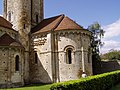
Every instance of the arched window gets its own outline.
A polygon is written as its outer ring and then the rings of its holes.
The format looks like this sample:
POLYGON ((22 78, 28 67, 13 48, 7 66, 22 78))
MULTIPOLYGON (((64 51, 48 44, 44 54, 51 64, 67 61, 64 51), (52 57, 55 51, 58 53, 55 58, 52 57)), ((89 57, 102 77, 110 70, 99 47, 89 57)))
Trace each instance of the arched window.
POLYGON ((36 51, 35 53, 35 64, 39 63, 38 62, 38 56, 36 51))
POLYGON ((66 51, 66 63, 68 64, 72 64, 72 52, 73 52, 72 48, 68 48, 66 51))
POLYGON ((74 54, 75 48, 73 46, 69 45, 64 48, 65 55, 64 62, 67 64, 74 64, 75 62, 74 58, 74 54))
POLYGON ((15 58, 15 71, 19 71, 19 57, 18 54, 15 58))
POLYGON ((72 62, 72 49, 70 47, 67 51, 67 55, 68 61, 67 59, 67 64, 71 64, 72 62))

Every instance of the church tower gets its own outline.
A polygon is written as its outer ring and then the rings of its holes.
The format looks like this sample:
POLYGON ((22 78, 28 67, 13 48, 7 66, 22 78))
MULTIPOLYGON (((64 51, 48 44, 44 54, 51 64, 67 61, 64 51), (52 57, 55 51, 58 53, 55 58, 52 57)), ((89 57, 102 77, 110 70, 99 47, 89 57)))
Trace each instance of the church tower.
POLYGON ((30 39, 31 28, 38 24, 43 18, 44 17, 43 14, 43 0, 4 0, 4 8, 3 12, 4 10, 3 14, 4 18, 5 18, 13 24, 13 29, 17 30, 19 34, 18 37, 19 41, 21 42, 25 49, 25 81, 28 82, 29 80, 29 61, 30 45, 30 41, 29 37, 30 39))
POLYGON ((32 27, 33 27, 41 21, 44 17, 44 13, 43 0, 4 0, 4 7, 3 14, 4 18, 5 18, 13 24, 13 28, 16 30, 19 30, 19 27, 22 26, 21 28, 24 28, 24 26, 25 25, 25 27, 28 27, 30 25, 32 27), (18 22, 22 22, 21 24, 18 22), (26 24, 24 24, 25 22, 26 24), (22 23, 23 25, 21 25, 22 23))

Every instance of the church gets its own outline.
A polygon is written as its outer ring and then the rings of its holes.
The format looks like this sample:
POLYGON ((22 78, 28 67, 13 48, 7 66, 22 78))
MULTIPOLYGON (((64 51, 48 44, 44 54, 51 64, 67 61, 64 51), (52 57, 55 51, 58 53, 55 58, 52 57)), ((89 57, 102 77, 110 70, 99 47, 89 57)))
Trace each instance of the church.
POLYGON ((91 37, 92 33, 89 30, 85 29, 81 26, 68 17, 63 14, 56 16, 55 16, 48 18, 44 18, 44 1, 42 0, 3 0, 4 5, 3 16, 4 17, 0 16, 0 88, 14 87, 18 87, 23 86, 26 84, 43 83, 48 83, 61 82, 65 81, 79 79, 81 76, 84 71, 88 76, 92 75, 92 55, 90 41, 91 43, 91 37))

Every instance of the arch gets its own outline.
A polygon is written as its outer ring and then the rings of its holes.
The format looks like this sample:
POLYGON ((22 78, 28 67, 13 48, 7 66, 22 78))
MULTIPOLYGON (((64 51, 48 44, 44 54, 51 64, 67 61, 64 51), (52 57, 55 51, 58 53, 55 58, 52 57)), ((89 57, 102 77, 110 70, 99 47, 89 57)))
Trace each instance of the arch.
POLYGON ((19 57, 20 56, 16 55, 15 60, 15 71, 19 71, 19 57))
POLYGON ((70 48, 74 51, 75 51, 75 50, 74 46, 70 45, 69 45, 64 48, 65 53, 69 47, 70 48))

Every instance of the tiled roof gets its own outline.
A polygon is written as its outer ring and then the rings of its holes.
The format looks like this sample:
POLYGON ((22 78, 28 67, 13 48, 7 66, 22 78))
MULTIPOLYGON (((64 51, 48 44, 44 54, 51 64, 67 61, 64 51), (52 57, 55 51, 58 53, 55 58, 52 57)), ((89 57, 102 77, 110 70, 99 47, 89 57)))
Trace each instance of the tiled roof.
POLYGON ((74 29, 78 30, 83 29, 82 27, 68 17, 66 16, 64 16, 64 17, 58 26, 55 30, 74 30, 74 29))
POLYGON ((35 27, 30 31, 34 34, 43 32, 47 32, 52 30, 56 31, 61 30, 81 30, 82 29, 83 31, 83 28, 75 22, 69 18, 64 15, 58 15, 60 16, 56 16, 51 18, 45 19, 42 21, 35 27))
POLYGON ((62 18, 64 16, 60 15, 58 16, 57 16, 50 18, 42 20, 38 25, 31 30, 31 33, 35 33, 46 32, 51 30, 54 29, 54 28, 62 18))
POLYGON ((8 21, 2 17, 0 15, 0 26, 8 28, 13 29, 12 26, 12 24, 8 21))
POLYGON ((0 46, 21 46, 21 44, 15 40, 6 33, 0 37, 0 46), (18 44, 13 44, 16 43, 18 44))

